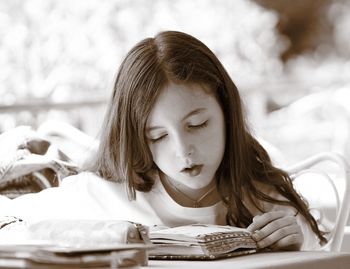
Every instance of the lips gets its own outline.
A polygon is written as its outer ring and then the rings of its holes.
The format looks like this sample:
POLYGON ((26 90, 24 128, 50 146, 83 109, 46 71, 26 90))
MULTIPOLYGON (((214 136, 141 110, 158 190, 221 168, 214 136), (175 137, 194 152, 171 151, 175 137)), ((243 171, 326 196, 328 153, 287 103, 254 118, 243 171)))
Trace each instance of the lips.
POLYGON ((194 177, 200 174, 202 170, 203 166, 204 165, 193 165, 193 166, 182 169, 181 172, 189 175, 193 177, 194 177))

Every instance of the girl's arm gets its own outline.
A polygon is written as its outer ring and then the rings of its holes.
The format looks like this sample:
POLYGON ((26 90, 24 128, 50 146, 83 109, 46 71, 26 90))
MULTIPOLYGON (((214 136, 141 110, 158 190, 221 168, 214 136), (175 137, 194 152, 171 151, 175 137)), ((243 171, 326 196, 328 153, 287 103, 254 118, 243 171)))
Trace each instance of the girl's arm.
POLYGON ((13 216, 24 220, 29 223, 49 219, 107 219, 126 220, 146 224, 160 223, 159 218, 142 194, 138 195, 137 201, 129 201, 125 184, 106 180, 90 172, 83 172, 76 175, 64 178, 60 187, 49 188, 37 193, 23 195, 13 200, 3 197, 0 200, 0 216, 13 216))
POLYGON ((96 218, 100 216, 101 209, 97 197, 91 194, 95 188, 99 190, 99 184, 92 184, 96 181, 101 181, 103 185, 102 179, 95 179, 92 181, 93 176, 86 173, 71 176, 64 179, 60 187, 54 187, 46 189, 38 193, 34 193, 26 194, 14 199, 10 199, 2 196, 0 200, 0 216, 13 216, 25 220, 39 220, 51 218, 75 218, 86 217, 96 218))

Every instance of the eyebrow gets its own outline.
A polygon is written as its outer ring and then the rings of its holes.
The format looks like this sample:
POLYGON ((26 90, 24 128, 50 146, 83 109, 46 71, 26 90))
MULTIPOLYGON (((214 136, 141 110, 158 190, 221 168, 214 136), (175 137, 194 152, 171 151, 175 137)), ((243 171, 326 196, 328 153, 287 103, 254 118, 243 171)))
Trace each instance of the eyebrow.
MULTIPOLYGON (((188 118, 194 115, 200 114, 201 113, 207 109, 205 108, 198 108, 196 109, 191 111, 184 116, 181 120, 182 121, 183 121, 188 118)), ((163 128, 160 126, 153 126, 148 128, 147 127, 146 131, 149 132, 156 129, 163 128)))

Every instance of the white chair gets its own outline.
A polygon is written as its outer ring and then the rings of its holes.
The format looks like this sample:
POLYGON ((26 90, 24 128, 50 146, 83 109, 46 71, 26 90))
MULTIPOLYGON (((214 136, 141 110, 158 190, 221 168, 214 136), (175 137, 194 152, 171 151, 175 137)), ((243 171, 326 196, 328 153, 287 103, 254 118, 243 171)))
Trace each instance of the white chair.
POLYGON ((326 227, 331 228, 328 237, 328 243, 322 247, 323 250, 330 251, 340 251, 344 233, 344 229, 350 212, 350 174, 349 165, 345 159, 341 155, 330 152, 325 152, 313 156, 285 169, 291 176, 295 185, 297 190, 309 201, 307 195, 303 195, 303 188, 309 184, 304 179, 309 179, 316 178, 312 175, 318 174, 317 179, 324 178, 328 183, 330 187, 322 188, 321 182, 316 185, 311 185, 311 193, 321 195, 320 199, 328 200, 333 190, 335 199, 333 216, 322 214, 323 205, 322 203, 319 209, 321 213, 320 217, 322 222, 326 227), (297 185, 297 179, 303 179, 303 181, 300 181, 297 185))

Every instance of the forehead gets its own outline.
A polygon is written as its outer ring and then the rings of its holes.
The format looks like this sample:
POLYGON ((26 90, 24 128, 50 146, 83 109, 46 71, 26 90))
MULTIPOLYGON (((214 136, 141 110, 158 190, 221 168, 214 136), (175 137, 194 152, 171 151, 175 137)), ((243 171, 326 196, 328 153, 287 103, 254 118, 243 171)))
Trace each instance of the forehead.
POLYGON ((219 104, 209 88, 205 86, 197 84, 177 84, 171 83, 164 88, 162 92, 157 99, 152 109, 147 121, 148 125, 155 124, 164 119, 176 119, 185 115, 193 110, 201 108, 208 111, 217 110, 219 104))

